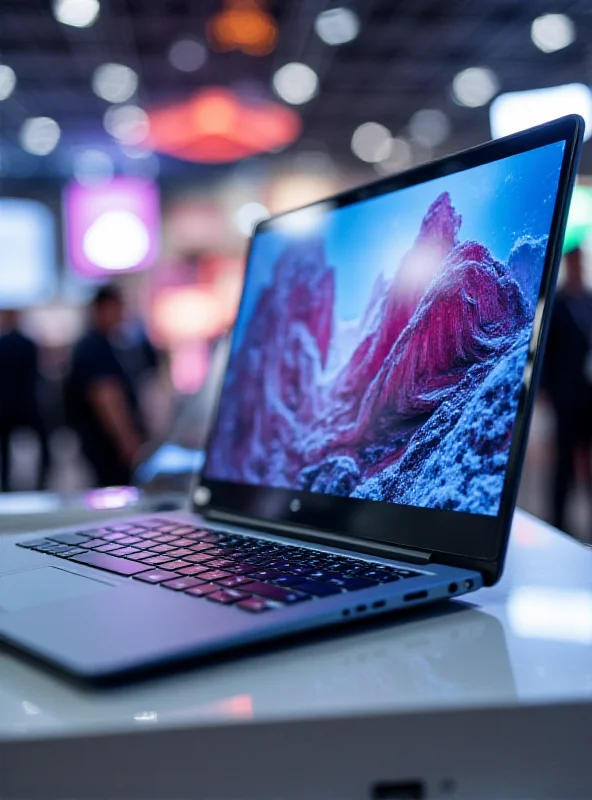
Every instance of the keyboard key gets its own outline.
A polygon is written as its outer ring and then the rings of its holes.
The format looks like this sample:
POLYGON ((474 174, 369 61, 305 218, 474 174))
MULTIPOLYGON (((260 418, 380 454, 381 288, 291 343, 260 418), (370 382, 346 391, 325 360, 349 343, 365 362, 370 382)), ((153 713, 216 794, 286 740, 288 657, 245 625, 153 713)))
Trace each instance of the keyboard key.
POLYGON ((223 586, 229 588, 233 588, 241 585, 248 584, 253 582, 252 578, 246 576, 238 575, 231 575, 230 577, 222 579, 218 582, 223 586))
POLYGON ((274 578, 280 577, 281 573, 276 570, 270 569, 264 569, 257 572, 253 573, 253 578, 258 579, 264 581, 272 581, 276 579, 274 578))
POLYGON ((273 581, 276 585, 288 587, 293 586, 297 584, 302 583, 304 577, 300 575, 294 575, 287 573, 280 573, 273 581))
POLYGON ((139 573, 143 571, 147 571, 149 567, 143 564, 116 557, 109 554, 98 553, 93 551, 71 557, 72 561, 125 576, 131 576, 139 573))
POLYGON ((145 558, 143 553, 139 560, 144 564, 156 566, 167 562, 171 560, 170 558, 164 555, 156 555, 145 558))
POLYGON ((257 581, 254 581, 246 587, 249 593, 261 596, 272 601, 290 604, 308 599, 306 596, 287 589, 257 581))
POLYGON ((209 567, 214 568, 223 569, 230 566, 232 566, 236 563, 233 561, 228 559, 218 558, 214 558, 208 562, 209 567))
POLYGON ((143 572, 135 576, 135 579, 154 584, 156 584, 171 580, 180 576, 173 571, 165 570, 153 570, 151 571, 143 572))
POLYGON ((174 535, 170 534, 165 534, 158 536, 154 536, 154 540, 158 543, 167 544, 174 541, 176 538, 174 535))
POLYGON ((192 566, 187 561, 180 559, 168 561, 166 563, 166 570, 172 570, 177 571, 186 567, 192 566))
POLYGON ((198 597, 207 596, 207 595, 220 590, 220 588, 217 584, 211 583, 203 583, 202 585, 196 586, 186 590, 186 594, 198 597))
POLYGON ((135 536, 129 536, 119 540, 119 544, 123 546, 132 545, 142 541, 139 537, 135 536))
POLYGON ((88 540, 84 544, 85 549, 96 549, 103 546, 107 544, 114 544, 111 542, 107 542, 102 538, 97 538, 88 540))
POLYGON ((125 533, 115 532, 105 532, 101 537, 104 541, 114 542, 126 538, 125 533))
POLYGON ((171 544, 166 544, 158 544, 151 549, 155 553, 165 553, 170 551, 175 550, 175 546, 171 544))
POLYGON ((59 544, 55 542, 47 542, 32 549, 38 552, 50 554, 57 552, 62 551, 68 548, 68 545, 64 544, 59 544))
POLYGON ((99 552, 109 552, 120 549, 119 543, 105 543, 103 542, 99 547, 93 548, 99 552))
POLYGON ((133 547, 124 547, 111 551, 113 555, 121 557, 125 557, 140 553, 142 552, 133 547))
POLYGON ((142 526, 136 526, 129 528, 127 531, 127 535, 130 536, 134 536, 145 533, 146 532, 146 528, 142 526))
POLYGON ((230 573, 222 570, 209 570, 201 574, 201 576, 204 580, 213 581, 217 581, 230 576, 230 573))
POLYGON ((340 593, 341 589, 334 584, 320 582, 320 581, 305 580, 294 587, 301 592, 318 597, 322 597, 334 594, 340 593))
POLYGON ((192 543, 190 547, 193 553, 198 553, 211 550, 211 545, 208 543, 199 542, 198 544, 192 543))
POLYGON ((65 533, 67 534, 53 535, 49 535, 46 537, 54 542, 65 545, 73 546, 83 544, 93 537, 87 535, 75 533, 65 533))
POLYGON ((135 548, 140 549, 146 551, 151 550, 155 547, 157 547, 159 543, 152 539, 138 539, 138 542, 134 546, 135 548))
POLYGON ((27 549, 36 549, 44 545, 51 544, 47 539, 37 539, 35 540, 31 540, 23 542, 17 543, 17 546, 27 549))
POLYGON ((227 589, 208 594, 206 599, 226 605, 235 603, 241 600, 247 599, 250 595, 247 593, 239 591, 235 589, 227 589))
POLYGON ((180 558, 193 554, 193 551, 187 548, 180 547, 182 548, 174 548, 168 552, 169 557, 180 558))
POLYGON ((273 609, 275 607, 264 599, 257 597, 252 597, 238 602, 235 607, 240 608, 245 611, 253 613, 258 613, 273 609))
POLYGON ((191 534, 195 533, 196 529, 194 527, 190 526, 182 526, 175 529, 175 534, 178 536, 182 536, 187 534, 191 534))
POLYGON ((208 567, 201 565, 193 565, 186 567, 179 570, 180 574, 186 576, 195 576, 207 571, 208 567))
POLYGON ((69 558, 72 556, 80 554, 87 552, 87 551, 81 548, 73 547, 66 547, 65 551, 60 548, 60 551, 55 551, 51 554, 57 556, 61 558, 69 558))
POLYGON ((197 554, 187 555, 185 559, 186 560, 192 563, 199 563, 208 562, 212 560, 212 558, 209 554, 205 553, 201 553, 197 554))
POLYGON ((184 591, 195 586, 203 584, 203 581, 194 577, 186 576, 188 577, 180 577, 160 583, 161 586, 175 591, 184 591))
MULTIPOLYGON (((254 573, 258 571, 258 567, 253 565, 240 563, 235 566, 229 567, 227 569, 228 572, 236 575, 240 575, 254 573)), ((188 558, 189 561, 194 559, 188 558)))
POLYGON ((354 577, 342 576, 330 579, 330 583, 346 591, 353 591, 378 585, 376 581, 372 581, 367 579, 354 577))
POLYGON ((122 532, 122 536, 126 532, 134 528, 135 526, 134 524, 126 523, 122 523, 120 524, 108 526, 108 531, 118 532, 122 532))
POLYGON ((316 570, 310 573, 309 573, 307 577, 312 580, 318 580, 322 581, 327 582, 334 578, 338 578, 341 576, 337 573, 331 572, 324 570, 316 570))
POLYGON ((189 546, 194 544, 193 540, 186 538, 180 537, 182 538, 176 538, 173 543, 174 543, 176 547, 180 547, 180 548, 189 546))
POLYGON ((175 530, 178 526, 179 525, 175 524, 166 523, 166 524, 155 526, 155 529, 159 531, 164 534, 170 533, 175 530))

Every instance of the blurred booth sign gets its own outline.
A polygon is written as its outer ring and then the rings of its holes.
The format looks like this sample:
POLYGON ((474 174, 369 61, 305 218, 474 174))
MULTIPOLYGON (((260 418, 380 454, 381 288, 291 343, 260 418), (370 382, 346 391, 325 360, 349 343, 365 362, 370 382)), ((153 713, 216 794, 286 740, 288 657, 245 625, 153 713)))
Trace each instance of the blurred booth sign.
POLYGON ((580 83, 574 83, 553 87, 500 94, 490 105, 490 122, 492 137, 497 138, 519 132, 533 126, 547 122, 567 114, 580 114, 585 121, 584 139, 587 140, 592 134, 592 92, 588 86, 580 83))
POLYGON ((160 240, 160 217, 158 188, 155 183, 137 178, 118 177, 104 185, 89 187, 73 182, 66 187, 64 198, 64 212, 68 260, 69 264, 75 271, 90 277, 104 277, 109 274, 140 270, 151 266, 159 254, 160 240))
POLYGON ((41 203, 26 199, 1 198, 0 203, 0 309, 20 308, 46 302, 54 291, 56 275, 56 261, 55 224, 53 214, 49 208, 41 203))
POLYGON ((203 163, 231 163, 247 157, 284 147, 296 140, 301 133, 301 120, 296 112, 280 104, 266 100, 245 97, 223 87, 212 87, 201 90, 189 100, 149 113, 149 135, 145 144, 155 150, 181 159, 203 163))

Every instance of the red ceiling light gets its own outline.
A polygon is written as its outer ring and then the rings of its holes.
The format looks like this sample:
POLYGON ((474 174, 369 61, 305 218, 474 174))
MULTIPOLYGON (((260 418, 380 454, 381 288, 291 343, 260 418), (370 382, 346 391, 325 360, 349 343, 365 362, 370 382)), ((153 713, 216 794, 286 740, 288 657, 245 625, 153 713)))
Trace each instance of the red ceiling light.
POLYGON ((232 91, 224 88, 212 88, 203 90, 189 100, 164 109, 149 113, 149 136, 146 144, 155 150, 181 159, 203 163, 227 163, 285 146, 296 140, 301 130, 301 120, 296 112, 281 105, 270 101, 248 102, 232 91))
POLYGON ((234 50, 239 50, 251 56, 265 56, 274 50, 277 42, 277 25, 273 17, 261 8, 261 3, 256 0, 226 0, 225 8, 213 16, 207 25, 207 34, 209 42, 213 49, 224 52, 234 50))

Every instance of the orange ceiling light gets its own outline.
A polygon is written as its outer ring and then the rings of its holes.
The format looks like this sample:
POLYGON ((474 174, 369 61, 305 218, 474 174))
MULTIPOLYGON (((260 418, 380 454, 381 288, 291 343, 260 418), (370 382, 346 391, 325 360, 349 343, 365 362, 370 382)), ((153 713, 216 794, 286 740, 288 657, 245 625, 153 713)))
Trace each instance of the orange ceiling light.
POLYGON ((226 0, 225 7, 211 18, 207 27, 207 35, 209 43, 214 50, 225 52, 233 50, 239 50, 251 56, 265 56, 272 52, 275 48, 278 36, 277 25, 275 19, 261 8, 261 4, 255 0, 226 0))
POLYGON ((155 150, 181 159, 203 163, 228 163, 288 145, 297 139, 301 130, 301 120, 296 112, 277 103, 269 101, 248 102, 229 89, 208 87, 187 101, 149 113, 149 136, 146 144, 155 150))

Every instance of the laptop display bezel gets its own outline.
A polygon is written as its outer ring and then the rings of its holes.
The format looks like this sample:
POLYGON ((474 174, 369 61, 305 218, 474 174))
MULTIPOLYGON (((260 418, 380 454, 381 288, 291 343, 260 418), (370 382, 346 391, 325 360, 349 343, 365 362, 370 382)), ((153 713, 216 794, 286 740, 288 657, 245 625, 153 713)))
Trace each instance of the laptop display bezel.
MULTIPOLYGON (((435 560, 483 569, 492 583, 501 570, 514 508, 534 397, 542 360, 541 352, 546 336, 570 198, 581 147, 584 123, 580 117, 573 115, 445 158, 337 195, 306 207, 323 212, 429 181, 561 141, 565 142, 564 155, 530 346, 514 429, 499 514, 492 516, 340 497, 292 489, 236 483, 208 478, 204 475, 199 479, 200 487, 206 487, 197 495, 208 500, 206 510, 218 510, 254 523, 261 521, 268 528, 277 526, 294 526, 304 538, 314 541, 314 530, 336 535, 344 535, 360 540, 360 546, 373 542, 432 553, 435 560)), ((292 211, 264 221, 258 225, 252 239, 282 223, 292 211)), ((245 283, 249 280, 250 248, 248 250, 245 283)), ((223 394, 221 385, 217 404, 223 394)), ((204 507, 195 507, 203 513, 204 507)))

